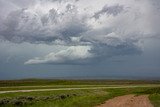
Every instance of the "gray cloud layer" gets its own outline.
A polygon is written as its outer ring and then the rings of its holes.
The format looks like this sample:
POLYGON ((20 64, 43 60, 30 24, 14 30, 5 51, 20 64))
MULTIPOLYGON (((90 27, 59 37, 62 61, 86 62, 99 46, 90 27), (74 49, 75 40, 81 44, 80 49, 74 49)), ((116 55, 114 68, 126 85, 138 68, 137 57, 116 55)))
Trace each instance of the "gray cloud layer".
POLYGON ((31 59, 25 62, 25 64, 37 64, 41 63, 64 64, 70 64, 90 62, 100 59, 105 59, 111 57, 123 55, 129 55, 140 54, 142 51, 141 43, 144 38, 159 37, 160 32, 160 21, 159 23, 160 15, 160 5, 156 5, 160 2, 157 0, 153 0, 153 2, 149 0, 131 0, 130 2, 125 0, 119 1, 115 1, 111 2, 110 0, 106 1, 105 0, 97 1, 103 4, 97 6, 95 2, 86 4, 83 0, 78 1, 70 0, 63 0, 59 1, 55 0, 36 0, 32 3, 27 1, 26 6, 22 3, 10 1, 1 1, 5 6, 2 7, 2 10, 7 9, 9 6, 14 9, 9 9, 4 16, 4 11, 1 12, 0 17, 0 39, 9 41, 15 43, 19 43, 28 42, 34 44, 40 43, 51 45, 63 45, 67 46, 67 48, 54 53, 50 53, 43 57, 39 57, 31 59))
POLYGON ((110 6, 106 5, 102 8, 103 9, 95 13, 94 17, 97 18, 99 18, 102 14, 103 16, 103 14, 116 16, 117 15, 123 11, 123 6, 121 5, 116 5, 110 6))

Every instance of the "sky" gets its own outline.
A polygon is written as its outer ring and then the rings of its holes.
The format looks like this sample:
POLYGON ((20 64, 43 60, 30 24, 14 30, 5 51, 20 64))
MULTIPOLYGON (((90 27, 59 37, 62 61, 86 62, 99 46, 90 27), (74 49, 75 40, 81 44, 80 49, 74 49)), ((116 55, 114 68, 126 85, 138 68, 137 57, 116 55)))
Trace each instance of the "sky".
POLYGON ((92 0, 88 1, 84 0, 0 0, 0 80, 11 79, 34 78, 77 78, 81 77, 90 78, 123 78, 132 79, 137 78, 139 79, 144 78, 150 78, 155 79, 160 78, 160 0, 92 0))

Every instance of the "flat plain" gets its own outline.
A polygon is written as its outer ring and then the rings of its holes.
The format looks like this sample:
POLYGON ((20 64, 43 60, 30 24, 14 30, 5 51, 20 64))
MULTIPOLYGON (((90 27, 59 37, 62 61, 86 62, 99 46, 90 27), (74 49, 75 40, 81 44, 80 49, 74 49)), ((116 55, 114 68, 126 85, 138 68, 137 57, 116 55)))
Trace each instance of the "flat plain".
POLYGON ((132 96, 134 96, 135 101, 137 101, 136 99, 141 97, 142 96, 148 96, 144 98, 148 98, 150 103, 154 107, 160 107, 160 81, 130 80, 55 80, 49 79, 51 80, 44 79, 46 80, 40 79, 27 79, 23 80, 14 80, 0 81, 0 106, 3 107, 18 107, 16 106, 25 107, 93 107, 100 106, 104 105, 107 101, 112 100, 112 99, 127 95, 132 96))

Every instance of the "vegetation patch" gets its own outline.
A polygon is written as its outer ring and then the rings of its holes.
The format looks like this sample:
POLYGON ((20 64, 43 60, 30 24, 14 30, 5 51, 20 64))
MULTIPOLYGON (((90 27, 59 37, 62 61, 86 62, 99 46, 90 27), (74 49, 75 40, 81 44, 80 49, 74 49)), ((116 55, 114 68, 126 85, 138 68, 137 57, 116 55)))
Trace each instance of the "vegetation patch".
POLYGON ((143 94, 148 94, 151 102, 155 107, 160 107, 160 88, 158 83, 160 83, 158 81, 151 85, 152 81, 148 82, 144 81, 131 81, 123 80, 119 81, 105 80, 66 80, 36 80, 32 79, 34 80, 27 80, 7 81, 0 81, 0 91, 9 90, 14 90, 25 89, 23 90, 32 89, 40 89, 63 88, 70 87, 75 88, 79 87, 83 88, 92 87, 97 87, 110 86, 112 85, 118 87, 119 85, 119 88, 107 88, 103 89, 103 88, 92 89, 64 90, 44 91, 22 92, 6 93, 0 94, 0 107, 18 107, 16 106, 25 107, 93 107, 100 104, 104 103, 106 100, 119 96, 130 94, 140 95, 143 94), (136 86, 131 88, 127 87, 123 88, 120 86, 136 86), (142 86, 144 85, 148 87, 138 87, 138 86, 142 86), (45 86, 47 83, 47 87, 45 86))
POLYGON ((77 96, 77 94, 59 94, 61 95, 57 95, 45 96, 40 97, 28 96, 23 96, 12 98, 6 98, 0 99, 0 106, 14 105, 15 106, 21 106, 29 104, 32 104, 36 102, 43 101, 48 101, 49 100, 54 101, 59 100, 63 100, 67 98, 70 98, 74 96, 77 96))

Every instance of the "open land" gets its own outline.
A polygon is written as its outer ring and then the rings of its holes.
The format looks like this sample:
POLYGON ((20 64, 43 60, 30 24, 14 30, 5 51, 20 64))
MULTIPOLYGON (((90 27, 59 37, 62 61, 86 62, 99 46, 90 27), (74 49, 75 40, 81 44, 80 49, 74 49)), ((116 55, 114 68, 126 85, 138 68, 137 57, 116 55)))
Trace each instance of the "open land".
POLYGON ((160 107, 160 82, 158 81, 127 80, 72 80, 53 80, 31 79, 26 79, 24 80, 14 80, 0 81, 0 106, 3 107, 18 107, 16 106, 25 107, 78 107, 139 107, 160 107), (142 104, 140 105, 135 105, 137 104, 142 104))

